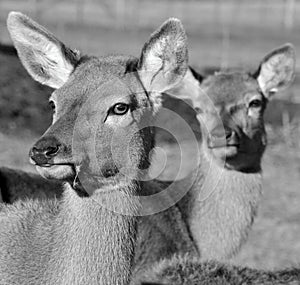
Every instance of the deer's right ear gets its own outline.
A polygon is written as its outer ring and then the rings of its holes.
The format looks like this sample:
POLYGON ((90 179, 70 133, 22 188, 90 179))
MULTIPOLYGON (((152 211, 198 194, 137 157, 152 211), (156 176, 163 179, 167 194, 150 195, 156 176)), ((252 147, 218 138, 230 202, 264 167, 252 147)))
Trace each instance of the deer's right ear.
POLYGON ((144 45, 138 67, 138 72, 141 80, 147 91, 157 93, 163 92, 173 87, 182 80, 187 70, 188 66, 187 36, 181 22, 177 19, 171 18, 164 23, 157 31, 153 33, 148 42, 144 45))
POLYGON ((295 65, 296 61, 295 50, 292 44, 286 44, 269 53, 263 60, 260 65, 258 70, 255 75, 255 76, 262 91, 267 98, 269 98, 275 93, 281 90, 285 89, 293 82, 295 75, 295 65))
POLYGON ((28 72, 36 81, 56 89, 61 87, 68 79, 80 58, 80 54, 68 48, 55 37, 51 33, 28 17, 18 12, 10 12, 7 21, 7 26, 15 47, 21 60, 21 61, 28 72))

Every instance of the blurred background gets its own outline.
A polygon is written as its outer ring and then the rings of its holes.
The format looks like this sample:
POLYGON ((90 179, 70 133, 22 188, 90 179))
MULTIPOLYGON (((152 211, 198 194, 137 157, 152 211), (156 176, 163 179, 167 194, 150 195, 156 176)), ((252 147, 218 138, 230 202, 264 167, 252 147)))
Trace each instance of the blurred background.
MULTIPOLYGON (((27 74, 21 65, 13 48, 6 27, 7 13, 12 10, 23 12, 45 26, 66 44, 89 54, 100 55, 115 53, 129 54, 139 56, 142 46, 152 32, 169 17, 178 17, 183 23, 187 31, 189 42, 190 65, 206 76, 216 70, 231 68, 243 68, 254 72, 258 67, 260 60, 271 50, 287 42, 294 43, 298 56, 300 52, 300 11, 300 1, 291 0, 124 0, 0 0, 0 164, 30 171, 35 171, 28 163, 27 153, 34 141, 44 132, 51 122, 51 112, 47 102, 51 89, 34 82, 27 74)), ((264 180, 264 196, 259 212, 249 239, 233 262, 267 269, 290 266, 300 266, 300 93, 299 63, 295 82, 289 90, 278 95, 269 105, 266 117, 269 146, 263 160, 264 180)), ((161 178, 172 178, 172 161, 178 159, 170 139, 165 133, 159 131, 158 138, 159 144, 166 146, 170 160, 167 168, 161 178)), ((169 108, 176 110, 193 126, 194 122, 189 110, 174 106, 170 102, 166 102, 169 108)))

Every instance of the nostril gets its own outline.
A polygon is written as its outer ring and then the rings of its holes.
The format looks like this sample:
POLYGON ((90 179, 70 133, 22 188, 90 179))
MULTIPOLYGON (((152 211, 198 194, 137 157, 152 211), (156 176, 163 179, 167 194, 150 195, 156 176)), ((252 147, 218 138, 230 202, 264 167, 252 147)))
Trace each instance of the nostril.
POLYGON ((32 147, 30 151, 30 155, 33 155, 38 153, 39 152, 37 148, 36 147, 32 147))
POLYGON ((53 157, 57 155, 60 150, 61 146, 61 145, 58 140, 54 137, 49 136, 51 137, 43 137, 38 141, 36 143, 31 149, 29 153, 30 159, 36 163, 34 164, 41 165, 48 164, 53 157))
POLYGON ((60 145, 55 145, 57 146, 50 146, 46 149, 45 154, 46 157, 51 157, 55 156, 58 152, 60 147, 60 145))

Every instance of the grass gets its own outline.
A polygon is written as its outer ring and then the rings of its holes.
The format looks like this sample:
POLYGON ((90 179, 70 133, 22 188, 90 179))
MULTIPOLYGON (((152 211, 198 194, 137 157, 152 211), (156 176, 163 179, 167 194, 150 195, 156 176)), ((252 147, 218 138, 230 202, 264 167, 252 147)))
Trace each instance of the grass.
POLYGON ((51 113, 48 107, 48 98, 51 93, 51 89, 34 82, 25 70, 16 55, 9 53, 9 51, 3 52, 4 46, 0 46, 0 95, 1 93, 0 102, 0 131, 7 133, 15 133, 32 131, 41 134, 49 125, 51 121, 51 113))
POLYGON ((38 137, 36 136, 32 136, 28 134, 16 135, 9 135, 0 133, 0 165, 15 168, 22 169, 26 171, 35 172, 35 168, 29 163, 28 154, 29 150, 34 143, 38 137))
MULTIPOLYGON (((298 94, 300 89, 300 81, 297 76, 296 82, 288 92, 280 94, 281 101, 270 102, 266 118, 269 125, 270 145, 263 159, 264 179, 264 195, 255 224, 248 240, 237 257, 231 262, 263 268, 283 267, 300 264, 300 193, 299 189, 300 181, 300 161, 299 152, 300 130, 299 126, 300 110, 298 94), (289 133, 282 127, 282 112, 287 112, 294 123, 289 133), (292 137, 292 144, 287 144, 287 135, 292 137)), ((28 163, 27 153, 30 147, 51 123, 51 112, 47 105, 47 101, 51 90, 36 83, 31 80, 15 56, 6 54, 0 52, 0 164, 23 169, 30 171, 35 171, 28 163)), ((281 28, 263 27, 259 25, 231 25, 230 34, 230 45, 226 49, 222 48, 222 30, 219 25, 202 24, 199 19, 199 29, 188 29, 191 64, 200 68, 220 66, 224 52, 229 66, 246 66, 253 70, 257 67, 259 61, 269 50, 287 41, 293 42, 298 50, 300 46, 299 27, 288 33, 284 32, 281 28)), ((55 24, 48 16, 43 19, 54 32, 67 43, 80 48, 86 52, 96 54, 119 53, 139 55, 142 46, 149 36, 149 27, 140 30, 99 28, 91 23, 87 25, 77 25, 71 22, 67 22, 62 26, 55 24)), ((172 140, 162 131, 158 135, 158 140, 163 141, 162 146, 167 148, 169 156, 168 166, 163 174, 165 178, 172 177, 179 152, 174 151, 174 145, 167 143, 172 140)), ((0 15, 0 31, 1 41, 10 42, 5 28, 4 19, 11 1, 3 0, 0 15)), ((169 101, 167 106, 183 115, 191 125, 195 123, 190 115, 191 111, 169 101)), ((193 156, 193 152, 186 143, 187 155, 193 156)), ((198 17, 204 16, 206 9, 200 11, 198 17)), ((161 117, 166 123, 170 123, 167 118, 161 117)), ((185 167, 187 172, 189 166, 188 163, 185 167)), ((160 24, 155 20, 155 25, 160 24)))
POLYGON ((300 207, 299 209, 300 193, 299 189, 300 181, 300 155, 299 148, 289 148, 284 144, 277 144, 269 146, 263 161, 263 172, 264 176, 263 185, 264 192, 262 202, 259 209, 258 216, 255 222, 249 238, 234 262, 240 264, 245 264, 261 268, 284 268, 290 266, 299 266, 300 262, 300 207))

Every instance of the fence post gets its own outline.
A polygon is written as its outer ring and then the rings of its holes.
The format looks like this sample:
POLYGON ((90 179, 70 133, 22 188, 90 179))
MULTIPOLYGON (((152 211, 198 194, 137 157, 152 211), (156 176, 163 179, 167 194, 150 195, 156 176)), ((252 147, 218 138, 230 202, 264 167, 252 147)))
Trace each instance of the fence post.
POLYGON ((294 25, 294 14, 295 4, 295 0, 286 0, 285 3, 285 10, 284 8, 285 13, 285 17, 284 21, 285 29, 288 30, 292 30, 292 29, 294 25))
POLYGON ((228 63, 230 44, 230 31, 228 25, 223 25, 222 28, 222 45, 221 62, 221 70, 227 69, 228 67, 228 63))
POLYGON ((222 45, 221 58, 221 62, 220 64, 221 70, 227 69, 228 67, 229 58, 230 46, 230 31, 231 23, 233 8, 233 4, 232 0, 229 2, 231 3, 221 3, 219 2, 221 6, 221 18, 222 38, 222 45), (231 14, 228 18, 227 16, 227 12, 231 14), (224 10, 229 8, 229 12, 224 10))
POLYGON ((117 17, 116 22, 116 26, 119 30, 120 29, 124 27, 125 9, 125 0, 116 0, 116 17, 117 17))
POLYGON ((33 3, 32 4, 34 8, 34 16, 36 21, 40 21, 41 16, 40 18, 41 11, 40 6, 40 0, 33 0, 33 3))
POLYGON ((77 24, 78 24, 82 25, 84 22, 84 8, 85 0, 77 0, 76 3, 76 20, 77 24))

